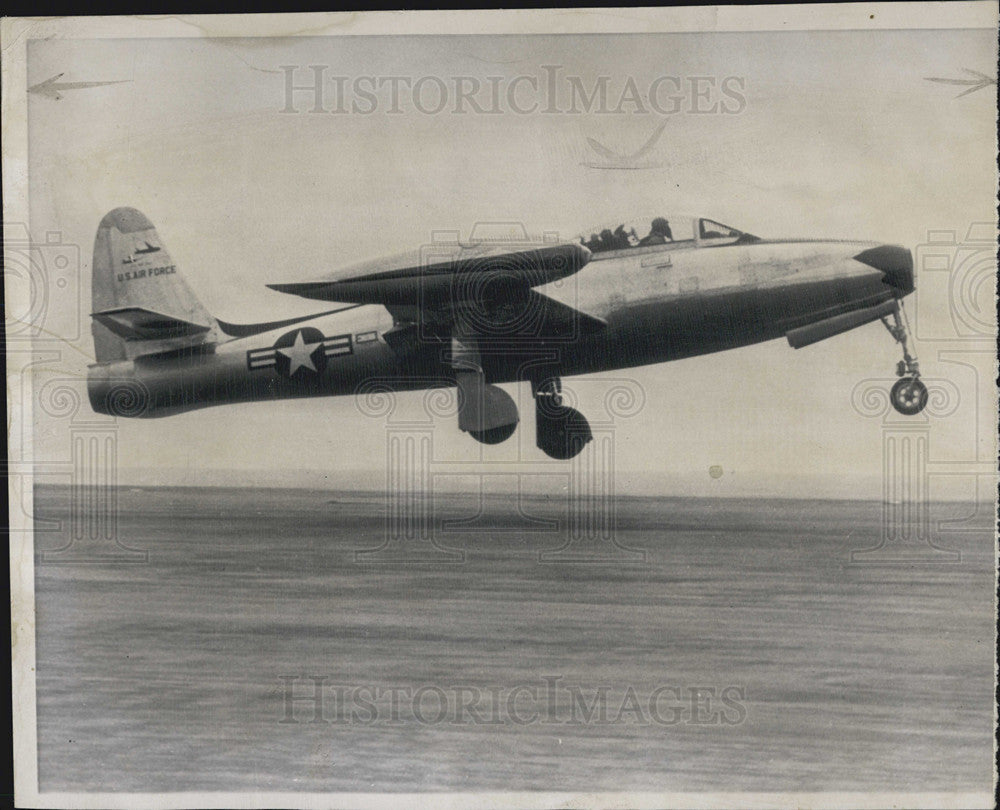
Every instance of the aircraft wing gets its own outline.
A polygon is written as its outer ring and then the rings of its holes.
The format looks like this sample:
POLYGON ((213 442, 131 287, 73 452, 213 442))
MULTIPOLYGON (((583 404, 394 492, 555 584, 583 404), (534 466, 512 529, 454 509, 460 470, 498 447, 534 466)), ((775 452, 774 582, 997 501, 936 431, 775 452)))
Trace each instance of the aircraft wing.
POLYGON ((325 279, 310 282, 268 285, 271 289, 317 300, 362 304, 377 304, 387 307, 398 322, 420 323, 447 331, 463 313, 466 321, 479 324, 484 337, 491 335, 501 338, 508 335, 573 336, 603 328, 604 322, 530 289, 574 274, 590 260, 590 250, 575 242, 517 246, 493 243, 433 245, 421 251, 343 268, 325 279))
POLYGON ((349 303, 414 305, 428 299, 474 297, 487 279, 500 279, 530 287, 551 282, 575 273, 590 260, 590 251, 582 245, 574 243, 556 243, 542 246, 530 245, 518 246, 485 242, 473 244, 456 243, 436 245, 417 251, 347 266, 317 281, 266 285, 271 289, 312 299, 349 303))
POLYGON ((541 336, 568 339, 600 331, 607 326, 607 321, 586 313, 533 290, 528 299, 524 312, 530 317, 533 313, 537 313, 537 328, 528 325, 528 329, 541 336))

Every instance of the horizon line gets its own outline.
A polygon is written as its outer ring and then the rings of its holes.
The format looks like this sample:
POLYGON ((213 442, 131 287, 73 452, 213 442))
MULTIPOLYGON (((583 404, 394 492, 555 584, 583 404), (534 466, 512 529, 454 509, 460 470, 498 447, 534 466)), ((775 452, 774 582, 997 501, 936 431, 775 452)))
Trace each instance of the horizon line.
MULTIPOLYGON (((34 482, 34 489, 60 489, 83 488, 90 489, 108 487, 119 490, 289 490, 330 494, 335 493, 371 496, 388 495, 387 490, 378 488, 356 489, 336 487, 324 488, 313 486, 289 485, 188 484, 80 484, 57 482, 34 482)), ((742 495, 728 494, 710 495, 672 494, 668 493, 650 494, 613 493, 610 497, 614 498, 644 500, 659 499, 712 500, 744 501, 748 500, 853 502, 902 504, 909 502, 904 500, 890 501, 884 498, 807 495, 742 495)), ((527 498, 570 499, 569 492, 531 493, 512 491, 467 491, 451 489, 432 490, 415 490, 409 493, 413 495, 439 495, 487 498, 508 498, 512 493, 527 498)), ((971 503, 997 505, 997 497, 990 500, 979 498, 948 498, 942 497, 924 501, 929 504, 940 503, 971 503)))

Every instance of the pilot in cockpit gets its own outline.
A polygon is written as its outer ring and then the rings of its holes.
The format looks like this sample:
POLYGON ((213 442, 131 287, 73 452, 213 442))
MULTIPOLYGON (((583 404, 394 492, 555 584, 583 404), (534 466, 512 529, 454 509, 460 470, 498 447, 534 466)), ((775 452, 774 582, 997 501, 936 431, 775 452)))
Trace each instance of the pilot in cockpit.
POLYGON ((600 243, 600 250, 605 251, 615 250, 617 248, 617 244, 615 236, 610 229, 606 228, 601 231, 599 235, 600 243))
POLYGON ((633 228, 626 232, 624 224, 617 226, 613 234, 615 249, 627 249, 638 243, 638 238, 633 228))
POLYGON ((580 243, 593 252, 597 252, 627 249, 637 245, 639 241, 634 229, 626 230, 624 225, 619 225, 613 232, 609 229, 604 229, 598 234, 592 232, 589 239, 580 238, 580 243))
POLYGON ((665 218, 659 217, 652 220, 650 233, 639 242, 639 246, 658 245, 666 244, 669 241, 673 241, 671 230, 668 222, 665 218))

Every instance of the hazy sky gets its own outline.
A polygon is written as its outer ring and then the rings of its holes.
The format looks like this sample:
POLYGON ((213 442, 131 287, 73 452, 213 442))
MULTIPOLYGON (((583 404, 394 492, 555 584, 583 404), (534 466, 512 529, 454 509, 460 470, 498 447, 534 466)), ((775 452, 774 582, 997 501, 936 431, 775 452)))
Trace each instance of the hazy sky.
MULTIPOLYGON (((88 323, 90 254, 98 221, 111 207, 133 205, 153 220, 178 266, 211 313, 228 322, 278 319, 314 311, 310 303, 265 289, 265 283, 310 279, 340 264, 421 245, 437 230, 469 231, 477 222, 522 221, 530 232, 573 233, 596 224, 673 211, 704 215, 761 235, 875 239, 917 246, 934 230, 967 234, 970 224, 995 220, 995 85, 957 99, 962 86, 928 82, 925 77, 970 78, 969 69, 995 75, 995 30, 596 36, 368 37, 249 39, 43 40, 29 43, 28 84, 63 73, 62 81, 120 81, 128 83, 66 92, 61 101, 29 96, 31 234, 36 241, 55 231, 82 254, 80 296, 53 294, 45 326, 62 335, 81 333, 46 373, 82 382, 91 345, 88 323), (431 115, 414 108, 406 91, 397 115, 385 89, 377 94, 375 111, 311 114, 311 93, 296 92, 288 114, 283 66, 297 66, 296 83, 311 81, 310 65, 323 65, 326 77, 440 77, 450 89, 447 110, 431 115), (546 103, 545 81, 554 71, 560 94, 574 77, 588 91, 606 75, 610 112, 518 114, 503 100, 499 114, 452 111, 456 76, 507 89, 522 75, 514 104, 546 103), (630 171, 593 169, 588 136, 623 154, 637 149, 664 119, 668 124, 648 159, 660 167, 630 171), (642 95, 661 76, 679 78, 665 86, 672 115, 621 98, 631 80, 642 95), (708 96, 692 99, 692 80, 698 76, 708 96), (716 103, 735 112, 698 113, 716 103)), ((783 340, 711 356, 581 380, 581 410, 599 419, 608 379, 625 379, 645 393, 645 407, 615 427, 616 485, 619 491, 738 495, 880 497, 885 426, 851 408, 852 389, 866 378, 891 378, 899 351, 881 325, 874 324, 798 352, 783 340), (725 470, 718 480, 707 475, 713 464, 725 470)), ((215 408, 165 419, 118 422, 119 462, 123 469, 144 468, 143 480, 194 483, 214 480, 213 468, 238 470, 227 481, 378 486, 384 474, 385 430, 348 397, 215 408)), ((995 458, 991 340, 955 340, 954 305, 939 275, 917 279, 925 299, 907 301, 923 340, 916 344, 925 376, 949 380, 961 396, 953 414, 930 418, 932 462, 966 462, 995 458), (940 354, 985 347, 979 354, 940 354)), ((523 395, 519 442, 486 449, 484 459, 508 462, 518 456, 540 470, 566 470, 534 449, 530 397, 523 395)), ((434 455, 444 463, 479 458, 480 449, 449 417, 438 420, 434 455)), ((36 458, 65 459, 71 424, 36 410, 36 458)), ((981 284, 965 297, 987 319, 993 307, 992 284, 981 284)), ((399 409, 421 415, 421 395, 402 395, 399 409)), ((940 490, 961 495, 972 479, 953 477, 940 490)), ((424 108, 435 104, 437 83, 425 80, 424 108)), ((338 104, 332 81, 322 99, 329 110, 338 104)))

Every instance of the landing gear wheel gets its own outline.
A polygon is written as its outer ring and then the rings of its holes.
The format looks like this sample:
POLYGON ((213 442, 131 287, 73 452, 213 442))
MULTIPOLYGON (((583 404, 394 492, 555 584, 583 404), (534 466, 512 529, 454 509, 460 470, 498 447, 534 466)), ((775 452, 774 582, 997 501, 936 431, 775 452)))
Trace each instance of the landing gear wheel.
POLYGON ((552 459, 567 460, 576 457, 592 439, 593 435, 588 421, 579 411, 563 404, 561 393, 561 382, 557 376, 538 376, 532 379, 532 393, 535 399, 536 413, 536 446, 552 459))
POLYGON ((512 436, 517 427, 517 422, 500 426, 480 431, 468 431, 469 435, 482 444, 493 445, 502 443, 512 436))
POLYGON ((550 407, 543 409, 539 407, 536 411, 536 445, 550 457, 559 460, 568 460, 578 455, 593 437, 588 421, 580 412, 573 408, 566 406, 550 407))
POLYGON ((893 385, 890 395, 892 405, 900 413, 906 415, 914 415, 921 412, 927 404, 928 392, 926 385, 917 377, 903 377, 893 385))
POLYGON ((926 386, 919 378, 920 373, 917 359, 910 355, 908 347, 908 326, 901 298, 893 312, 893 324, 884 317, 881 320, 895 340, 902 346, 903 359, 897 365, 896 372, 900 379, 892 386, 890 394, 891 404, 896 411, 904 415, 915 415, 923 410, 928 400, 928 391, 926 386))

